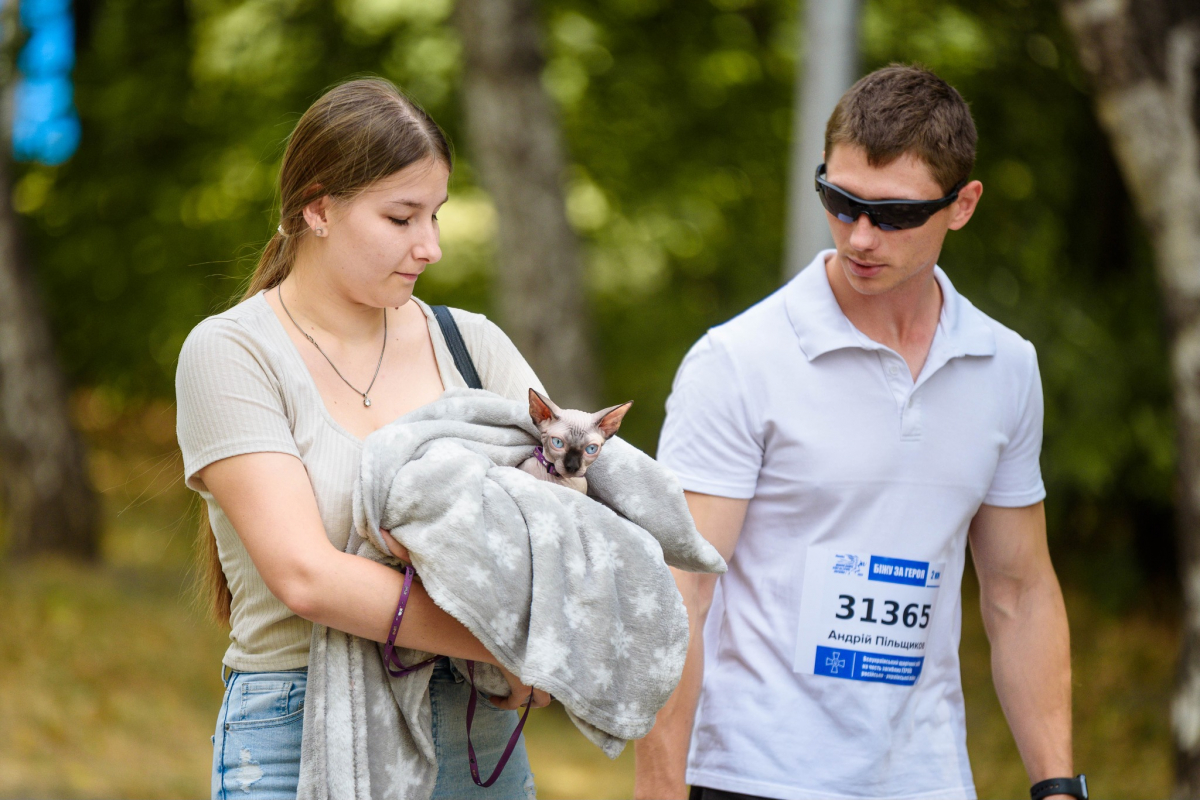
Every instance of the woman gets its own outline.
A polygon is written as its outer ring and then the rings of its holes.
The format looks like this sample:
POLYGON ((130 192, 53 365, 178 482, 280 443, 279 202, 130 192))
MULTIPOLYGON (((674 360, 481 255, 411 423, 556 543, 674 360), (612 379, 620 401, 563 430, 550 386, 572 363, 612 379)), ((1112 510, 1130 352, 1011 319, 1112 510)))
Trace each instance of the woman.
MULTIPOLYGON (((419 275, 441 257, 436 213, 445 201, 452 160, 449 145, 434 120, 385 80, 355 80, 331 89, 303 115, 289 139, 280 174, 281 224, 264 251, 242 303, 199 324, 184 343, 177 373, 178 431, 187 484, 206 500, 211 533, 203 530, 219 615, 229 622, 231 643, 222 662, 230 671, 214 738, 212 797, 294 798, 298 779, 307 660, 312 622, 383 643, 395 613, 403 575, 386 566, 342 552, 352 525, 351 499, 364 436, 437 397, 448 387, 464 385, 429 307, 411 295, 419 275)), ((463 730, 467 690, 442 659, 429 688, 438 732, 439 777, 434 797, 533 797, 533 785, 522 743, 499 782, 485 792, 470 783, 463 730)), ((456 311, 454 315, 486 388, 525 403, 529 386, 542 386, 505 334, 482 316, 456 311)), ((415 583, 396 645, 495 664, 496 660, 462 625, 435 606, 415 583)), ((529 687, 507 672, 512 695, 476 717, 474 738, 494 759, 506 743, 529 687)), ((545 705, 550 698, 538 690, 533 705, 545 705)))

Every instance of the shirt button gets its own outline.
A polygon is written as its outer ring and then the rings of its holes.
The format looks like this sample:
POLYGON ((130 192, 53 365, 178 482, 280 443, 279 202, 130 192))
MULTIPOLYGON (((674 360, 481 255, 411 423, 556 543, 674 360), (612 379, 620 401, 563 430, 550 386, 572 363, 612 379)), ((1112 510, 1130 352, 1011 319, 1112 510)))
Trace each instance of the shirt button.
POLYGON ((894 365, 888 366, 888 373, 893 376, 897 374, 898 368, 894 365))

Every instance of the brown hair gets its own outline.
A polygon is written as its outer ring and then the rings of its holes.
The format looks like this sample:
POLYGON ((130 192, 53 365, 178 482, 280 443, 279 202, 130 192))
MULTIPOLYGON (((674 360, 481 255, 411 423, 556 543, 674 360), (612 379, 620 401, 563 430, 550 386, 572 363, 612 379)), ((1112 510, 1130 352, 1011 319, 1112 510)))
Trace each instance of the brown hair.
POLYGON ((968 105, 957 91, 931 71, 919 65, 893 64, 864 76, 842 96, 826 124, 825 151, 827 161, 835 144, 848 144, 864 148, 871 166, 885 166, 908 152, 928 164, 934 178, 945 192, 967 179, 974 164, 977 133, 968 105))
MULTIPOLYGON (((377 181, 421 161, 432 158, 452 167, 452 149, 442 130, 426 112, 390 82, 377 78, 349 80, 326 91, 302 116, 289 136, 280 171, 280 225, 264 248, 242 299, 279 285, 291 271, 301 241, 310 231, 301 216, 306 205, 325 195, 337 200, 349 200, 377 181)), ((198 544, 202 573, 200 580, 208 597, 206 604, 219 623, 229 623, 232 598, 220 561, 207 510, 202 506, 198 544)))

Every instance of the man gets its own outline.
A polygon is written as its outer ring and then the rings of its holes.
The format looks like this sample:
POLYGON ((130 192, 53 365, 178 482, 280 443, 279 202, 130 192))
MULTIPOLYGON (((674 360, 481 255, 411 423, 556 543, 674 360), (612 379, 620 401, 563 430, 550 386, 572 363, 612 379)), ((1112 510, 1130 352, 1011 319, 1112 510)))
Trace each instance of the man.
POLYGON ((983 194, 981 182, 969 179, 977 136, 967 105, 955 90, 926 69, 892 65, 863 78, 843 96, 826 126, 825 159, 816 179, 835 243, 781 290, 703 337, 683 360, 668 403, 658 458, 679 475, 698 528, 730 563, 723 578, 675 573, 691 618, 692 640, 683 679, 648 737, 638 743, 636 797, 647 798, 692 798, 973 798, 958 658, 962 576, 968 539, 979 579, 996 689, 1032 782, 1034 797, 1085 796, 1081 781, 1072 780, 1069 636, 1062 596, 1047 550, 1039 458, 1044 410, 1033 345, 971 306, 935 264, 948 231, 966 226, 983 194))

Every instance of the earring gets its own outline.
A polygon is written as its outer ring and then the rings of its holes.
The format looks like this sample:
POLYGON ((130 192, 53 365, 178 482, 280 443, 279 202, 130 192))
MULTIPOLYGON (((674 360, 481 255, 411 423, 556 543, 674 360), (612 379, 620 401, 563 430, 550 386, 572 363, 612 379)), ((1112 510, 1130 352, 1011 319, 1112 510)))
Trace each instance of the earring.
POLYGON ((314 232, 316 236, 321 237, 325 237, 326 233, 324 228, 317 228, 314 232))

